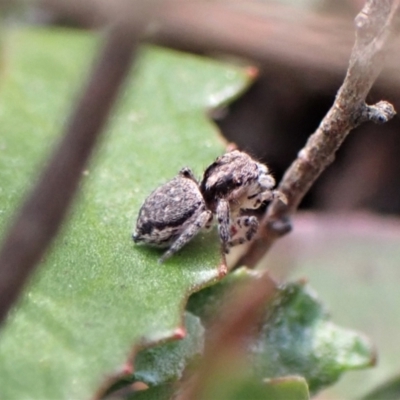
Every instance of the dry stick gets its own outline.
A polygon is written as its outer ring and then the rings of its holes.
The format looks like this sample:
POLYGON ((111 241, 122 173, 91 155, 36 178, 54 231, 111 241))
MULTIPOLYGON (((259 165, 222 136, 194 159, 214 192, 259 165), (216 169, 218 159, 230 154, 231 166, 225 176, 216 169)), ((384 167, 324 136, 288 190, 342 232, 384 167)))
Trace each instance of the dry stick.
POLYGON ((153 22, 146 33, 146 39, 162 45, 192 51, 211 53, 219 52, 236 55, 269 65, 272 60, 288 65, 298 65, 308 69, 313 68, 321 73, 322 70, 331 74, 333 70, 341 74, 347 65, 348 55, 352 42, 348 26, 330 17, 324 17, 298 11, 294 8, 254 2, 183 2, 179 0, 165 0, 160 5, 153 22), (329 41, 333 43, 329 49, 325 44, 329 41), (315 36, 316 30, 320 34, 315 36), (294 35, 293 30, 299 34, 294 35), (333 25, 336 29, 330 29, 333 25), (337 21, 336 25, 331 22, 337 21))
POLYGON ((189 376, 188 380, 183 382, 182 386, 175 400, 190 400, 204 398, 202 393, 208 382, 208 378, 215 379, 215 373, 221 368, 221 364, 228 359, 240 362, 243 358, 247 351, 247 341, 250 335, 255 332, 254 328, 259 321, 267 303, 272 299, 276 292, 277 288, 276 283, 272 280, 267 271, 266 271, 258 277, 256 281, 252 281, 237 289, 232 296, 229 296, 230 301, 226 301, 220 311, 219 316, 215 325, 211 327, 205 347, 204 355, 199 369, 193 376, 189 376))
POLYGON ((144 26, 144 21, 148 21, 149 16, 149 12, 154 13, 152 9, 156 4, 158 0, 149 0, 145 1, 135 0, 115 0, 111 1, 95 0, 41 0, 40 4, 44 9, 46 13, 50 13, 54 17, 64 20, 71 21, 78 26, 86 28, 103 28, 111 25, 115 25, 118 21, 140 30, 142 33, 144 26))
POLYGON ((33 190, 18 213, 7 235, 0 251, 0 324, 4 321, 10 308, 18 297, 30 275, 50 244, 58 230, 76 192, 80 178, 98 137, 104 127, 107 117, 130 67, 138 39, 137 35, 133 35, 132 30, 121 25, 110 30, 99 61, 93 71, 86 88, 66 128, 65 134, 39 179, 33 190))
MULTIPOLYGON (((179 0, 164 0, 154 9, 152 21, 145 33, 143 40, 191 52, 233 54, 261 63, 266 70, 283 64, 293 66, 315 81, 313 71, 318 72, 319 79, 325 82, 334 76, 341 77, 348 65, 348 55, 353 43, 353 30, 351 24, 342 18, 302 11, 295 7, 251 1, 219 2, 183 2, 179 0)), ((61 0, 57 2, 53 0, 41 0, 45 5, 50 4, 52 10, 86 27, 101 27, 114 19, 120 7, 124 6, 125 0, 116 0, 109 2, 98 0, 61 0), (94 8, 100 12, 93 13, 94 8)), ((399 85, 400 77, 394 76, 400 61, 400 54, 393 52, 388 60, 387 69, 391 74, 385 74, 384 81, 392 86, 399 85)), ((396 38, 396 45, 400 40, 396 38)))
POLYGON ((335 153, 351 130, 368 120, 377 123, 385 123, 395 115, 395 110, 390 103, 383 101, 371 106, 365 104, 365 99, 382 68, 384 55, 388 41, 393 32, 396 16, 399 6, 399 0, 369 0, 355 19, 356 31, 356 40, 351 55, 349 67, 344 82, 337 95, 334 104, 322 121, 316 132, 309 138, 305 146, 299 153, 297 158, 286 172, 278 188, 288 198, 288 207, 283 206, 280 201, 276 200, 271 203, 261 224, 262 235, 253 242, 237 265, 255 266, 277 238, 289 230, 278 232, 285 224, 289 216, 295 212, 304 196, 318 177, 334 159, 335 153))
MULTIPOLYGON (((331 77, 332 73, 341 75, 347 66, 349 52, 353 42, 351 25, 341 18, 301 11, 297 8, 254 1, 216 2, 183 2, 179 0, 163 0, 154 11, 153 19, 142 39, 158 44, 191 52, 211 53, 220 52, 240 56, 269 66, 272 60, 287 65, 296 65, 308 71, 313 68, 319 72, 324 71, 331 77), (326 42, 332 44, 327 48, 326 42)), ((57 15, 61 14, 65 18, 87 28, 102 27, 113 19, 118 10, 125 1, 121 0, 106 2, 99 0, 71 0, 67 1, 41 0, 43 4, 57 15), (99 10, 94 14, 92 10, 99 10)))
MULTIPOLYGON (((334 79, 342 79, 349 62, 349 54, 354 43, 353 24, 346 18, 333 17, 333 15, 301 11, 296 7, 285 6, 278 4, 252 1, 218 2, 183 2, 179 0, 164 0, 156 13, 153 21, 146 33, 145 39, 158 44, 187 51, 192 51, 210 54, 231 54, 260 63, 265 71, 273 71, 283 65, 295 68, 303 74, 303 79, 311 80, 313 84, 330 82, 334 79)), ((400 52, 390 52, 382 82, 388 84, 390 88, 400 83, 400 77, 397 72, 400 61, 400 52)), ((394 47, 400 45, 400 38, 394 38, 394 47)))

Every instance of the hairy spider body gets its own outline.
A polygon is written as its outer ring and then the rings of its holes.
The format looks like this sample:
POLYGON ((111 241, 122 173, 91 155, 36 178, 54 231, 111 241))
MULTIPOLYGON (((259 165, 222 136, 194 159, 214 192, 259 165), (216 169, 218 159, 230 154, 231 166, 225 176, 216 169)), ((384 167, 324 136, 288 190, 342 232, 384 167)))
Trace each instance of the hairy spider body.
POLYGON ((229 253, 229 248, 251 240, 258 230, 258 219, 254 216, 246 215, 246 210, 257 209, 265 202, 271 200, 280 193, 272 190, 275 185, 275 180, 270 173, 266 165, 257 162, 244 152, 235 150, 220 157, 205 170, 200 189, 207 206, 217 217, 220 238, 225 252, 229 253))
POLYGON ((153 191, 145 201, 140 210, 136 225, 135 231, 132 237, 135 243, 143 243, 158 247, 169 247, 168 251, 160 258, 160 263, 178 251, 198 233, 203 228, 211 226, 212 218, 212 213, 206 207, 205 202, 200 192, 198 184, 191 170, 187 168, 183 168, 175 178, 153 191))
POLYGON ((153 191, 145 201, 140 210, 133 238, 136 244, 140 242, 159 247, 169 247, 160 259, 161 263, 178 251, 187 243, 203 228, 210 228, 214 214, 217 219, 219 235, 224 252, 229 252, 229 248, 251 240, 258 231, 258 221, 256 217, 249 214, 249 210, 257 209, 265 202, 280 194, 272 189, 275 184, 275 180, 270 174, 266 166, 257 162, 245 153, 235 150, 217 158, 205 171, 200 186, 189 168, 183 168, 175 178, 153 191))

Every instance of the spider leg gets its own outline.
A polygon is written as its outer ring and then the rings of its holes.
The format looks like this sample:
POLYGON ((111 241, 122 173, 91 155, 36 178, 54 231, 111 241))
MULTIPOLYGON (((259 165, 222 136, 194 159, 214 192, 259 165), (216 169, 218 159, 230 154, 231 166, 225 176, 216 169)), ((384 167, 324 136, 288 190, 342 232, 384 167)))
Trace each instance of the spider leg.
POLYGON ((267 201, 271 201, 274 197, 274 192, 269 190, 264 190, 266 191, 260 192, 257 194, 251 195, 241 204, 241 208, 244 209, 256 209, 260 207, 263 203, 267 201))
POLYGON ((205 226, 204 229, 207 231, 211 230, 211 229, 213 226, 213 215, 211 212, 211 216, 209 220, 205 226))
POLYGON ((232 231, 236 232, 233 234, 231 239, 228 244, 230 248, 244 243, 247 241, 251 241, 254 237, 257 232, 259 224, 258 219, 254 216, 240 216, 235 219, 232 231))
POLYGON ((256 209, 260 207, 263 203, 267 201, 271 201, 275 199, 279 199, 283 204, 287 205, 288 201, 285 195, 281 192, 277 190, 266 190, 255 195, 252 195, 247 198, 246 201, 241 204, 241 209, 256 209))
POLYGON ((230 209, 228 200, 223 199, 219 199, 216 210, 216 215, 218 224, 218 228, 220 239, 222 243, 223 252, 228 254, 229 250, 228 243, 230 239, 231 235, 230 230, 231 226, 230 221, 230 209))
POLYGON ((209 222, 212 218, 212 214, 210 210, 205 210, 200 213, 194 221, 188 224, 188 225, 179 236, 172 244, 166 252, 162 256, 159 260, 159 263, 162 263, 178 251, 194 237, 202 228, 206 227, 209 222))

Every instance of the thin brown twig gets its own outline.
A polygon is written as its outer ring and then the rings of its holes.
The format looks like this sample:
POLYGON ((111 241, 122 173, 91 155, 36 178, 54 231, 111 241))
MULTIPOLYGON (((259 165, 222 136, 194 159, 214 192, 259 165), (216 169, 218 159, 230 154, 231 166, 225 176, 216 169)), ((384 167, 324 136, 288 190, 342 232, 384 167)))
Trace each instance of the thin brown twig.
POLYGON ((161 5, 146 33, 145 40, 170 47, 210 54, 217 53, 231 54, 265 64, 274 60, 289 65, 294 64, 309 68, 317 67, 319 71, 324 70, 330 73, 334 70, 341 72, 346 68, 351 42, 351 27, 332 17, 303 12, 297 8, 252 1, 218 2, 184 2, 177 0, 165 0, 161 5), (333 48, 327 49, 326 42, 334 43, 333 48), (293 35, 293 30, 297 31, 297 35, 293 35))
POLYGON ((134 26, 121 22, 109 29, 99 60, 93 70, 87 85, 66 127, 64 136, 41 175, 32 192, 18 212, 12 225, 6 235, 0 251, 0 323, 4 322, 7 313, 18 297, 28 279, 58 231, 77 190, 80 178, 95 145, 97 139, 103 129, 113 104, 128 72, 139 40, 140 26, 134 26))
MULTIPOLYGON (((320 82, 331 81, 332 77, 341 79, 346 71, 353 41, 353 27, 350 20, 340 17, 327 14, 301 10, 297 7, 285 6, 281 4, 252 1, 218 2, 183 2, 179 0, 165 0, 161 4, 146 32, 144 40, 170 47, 188 51, 209 54, 229 54, 242 57, 261 64, 266 71, 273 70, 279 65, 293 66, 313 85, 317 76, 320 82)), ((400 76, 396 73, 400 62, 400 52, 390 52, 382 82, 391 86, 400 84, 400 76)), ((400 38, 393 38, 394 47, 400 43, 400 38)))
MULTIPOLYGON (((152 19, 142 38, 143 41, 191 52, 210 54, 218 53, 235 55, 261 64, 266 72, 280 65, 295 66, 310 83, 315 84, 316 75, 319 82, 331 81, 332 77, 341 78, 346 70, 353 40, 353 29, 350 21, 340 17, 314 12, 307 12, 296 7, 273 3, 262 3, 255 1, 215 2, 183 2, 179 0, 164 0, 154 11, 152 19)), ((97 28, 106 26, 118 16, 120 8, 126 6, 126 0, 116 0, 109 2, 98 0, 75 0, 55 2, 51 0, 41 0, 46 7, 54 12, 85 27, 97 28)), ((400 78, 396 72, 400 61, 400 53, 391 52, 382 84, 400 85, 400 78)), ((395 39, 396 43, 400 43, 400 39, 395 39)))
MULTIPOLYGON (((185 51, 212 54, 218 53, 231 54, 267 65, 272 62, 298 66, 309 73, 310 69, 331 75, 342 74, 346 67, 352 43, 352 32, 351 25, 336 17, 306 12, 294 7, 251 1, 219 2, 183 2, 179 0, 164 0, 154 12, 153 17, 143 36, 143 40, 149 42, 185 51), (327 42, 331 44, 329 49, 325 46, 327 42)), ((55 2, 51 0, 41 0, 47 11, 52 11, 55 17, 65 18, 87 28, 97 28, 105 26, 118 15, 118 11, 127 0, 116 0, 109 2, 98 0, 75 0, 55 2)))
MULTIPOLYGON (((115 0, 110 2, 101 0, 41 0, 40 4, 45 11, 62 20, 66 20, 85 28, 95 28, 99 29, 120 24, 128 26, 132 29, 140 29, 141 33, 145 31, 143 22, 148 21, 151 16, 157 9, 157 0, 142 1, 138 0, 115 0)), ((141 35, 137 35, 140 39, 141 35)))
POLYGON ((304 196, 318 177, 334 159, 336 152, 352 129, 367 121, 378 123, 385 123, 395 115, 395 111, 392 105, 384 101, 371 106, 365 103, 366 97, 382 69, 389 40, 393 35, 400 0, 369 0, 355 19, 356 31, 356 38, 345 80, 337 95, 333 105, 314 134, 310 136, 304 148, 299 152, 298 156, 286 172, 278 188, 288 198, 288 205, 284 207, 281 202, 275 200, 271 203, 263 220, 261 226, 263 234, 252 243, 238 264, 252 266, 256 264, 281 234, 279 230, 296 210, 304 196))

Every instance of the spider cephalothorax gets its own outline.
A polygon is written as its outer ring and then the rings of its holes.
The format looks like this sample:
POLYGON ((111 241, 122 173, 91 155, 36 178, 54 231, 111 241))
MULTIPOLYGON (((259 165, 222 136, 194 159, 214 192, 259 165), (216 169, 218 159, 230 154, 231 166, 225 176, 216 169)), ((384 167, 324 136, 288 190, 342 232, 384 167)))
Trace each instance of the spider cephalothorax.
POLYGON ((244 152, 235 150, 227 153, 220 157, 206 169, 200 187, 201 192, 208 208, 216 215, 220 237, 224 251, 228 252, 230 247, 249 241, 253 238, 258 228, 258 222, 257 217, 246 214, 246 211, 259 208, 264 202, 272 200, 276 196, 284 199, 280 193, 272 190, 275 185, 275 180, 270 173, 266 165, 257 162, 244 152))
POLYGON ((266 166, 257 162, 245 153, 235 150, 220 157, 206 169, 200 186, 189 168, 183 168, 175 178, 153 191, 145 201, 140 210, 133 236, 135 243, 144 243, 160 247, 169 247, 161 258, 161 262, 174 254, 193 238, 201 229, 210 227, 214 213, 217 218, 219 234, 224 252, 228 252, 230 247, 243 243, 252 239, 258 230, 258 221, 256 217, 249 214, 249 210, 257 209, 266 201, 270 200, 280 193, 272 190, 275 184, 275 180, 270 174, 266 166))

